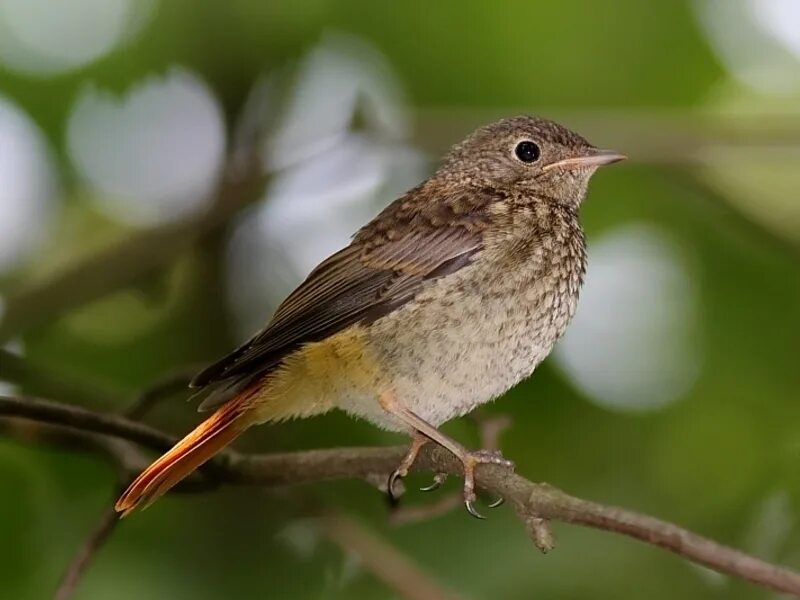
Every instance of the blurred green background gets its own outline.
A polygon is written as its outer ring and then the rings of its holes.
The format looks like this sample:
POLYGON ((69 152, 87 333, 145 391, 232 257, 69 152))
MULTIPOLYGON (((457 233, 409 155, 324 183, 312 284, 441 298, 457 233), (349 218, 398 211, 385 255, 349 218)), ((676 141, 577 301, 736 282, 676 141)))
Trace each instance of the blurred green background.
MULTIPOLYGON (((255 331, 294 284, 382 206, 426 176, 446 149, 482 122, 522 112, 557 118, 599 145, 627 153, 632 160, 596 175, 582 213, 590 248, 589 274, 577 319, 556 352, 532 377, 487 409, 513 417, 501 446, 521 474, 591 499, 649 512, 773 561, 800 568, 800 369, 800 4, 792 0, 442 2, 105 0, 0 0, 0 328, 2 393, 28 393, 116 412, 165 372, 217 358, 255 331), (252 176, 254 164, 266 174, 266 183, 252 176)), ((309 517, 320 507, 348 516, 457 598, 771 598, 769 592, 710 573, 656 549, 611 534, 556 524, 557 550, 540 556, 507 506, 479 523, 457 509, 422 522, 391 526, 381 493, 362 482, 343 482, 290 491, 236 489, 168 499, 124 522, 95 557, 75 598, 392 598, 399 594, 309 517)), ((116 491, 115 472, 100 458, 36 443, 36 427, 11 424, 0 444, 0 598, 48 598, 77 550, 116 491)), ((258 451, 400 443, 402 439, 335 414, 253 430, 238 447, 258 451)), ((146 420, 172 432, 186 432, 199 418, 180 393, 160 405, 146 420)), ((474 425, 465 420, 448 424, 447 431, 472 446, 479 444, 474 425)), ((414 476, 404 501, 408 506, 437 501, 414 490, 427 480, 414 476)))

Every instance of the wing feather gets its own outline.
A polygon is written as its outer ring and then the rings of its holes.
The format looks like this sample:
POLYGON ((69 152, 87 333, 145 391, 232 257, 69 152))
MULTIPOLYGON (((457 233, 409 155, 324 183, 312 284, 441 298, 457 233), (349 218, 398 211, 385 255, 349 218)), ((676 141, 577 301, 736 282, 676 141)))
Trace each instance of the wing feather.
MULTIPOLYGON (((408 196, 395 202, 358 234, 350 245, 331 256, 314 269, 306 279, 279 307, 267 327, 244 345, 200 373, 192 383, 193 387, 238 388, 238 381, 250 381, 274 368, 288 354, 303 344, 323 339, 355 323, 371 322, 408 302, 429 282, 466 266, 482 248, 487 200, 475 204, 474 209, 445 220, 441 214, 443 204, 435 206, 437 214, 425 213, 425 203, 408 201, 408 196)), ((215 393, 214 389, 200 409, 224 403, 226 394, 215 393)))

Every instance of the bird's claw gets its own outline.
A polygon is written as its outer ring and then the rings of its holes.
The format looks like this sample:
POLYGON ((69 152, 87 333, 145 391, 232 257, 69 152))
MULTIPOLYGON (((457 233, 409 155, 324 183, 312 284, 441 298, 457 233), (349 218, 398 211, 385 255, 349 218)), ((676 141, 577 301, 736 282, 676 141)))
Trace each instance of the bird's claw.
POLYGON ((503 497, 498 497, 498 498, 489 504, 488 503, 488 508, 496 508, 504 504, 505 500, 503 497))
POLYGON ((427 492, 434 491, 438 489, 443 485, 447 478, 447 474, 439 472, 435 474, 433 478, 433 482, 427 486, 421 487, 419 491, 427 492))
MULTIPOLYGON (((464 471, 464 501, 467 512, 474 517, 480 519, 487 518, 477 511, 474 504, 476 500, 475 469, 479 464, 493 464, 513 468, 514 464, 510 461, 506 459, 497 451, 478 450, 467 454, 463 459, 464 471)), ((494 508, 503 504, 504 500, 502 497, 489 504, 489 508, 494 508)))
POLYGON ((420 434, 415 434, 411 444, 406 455, 396 469, 390 474, 387 484, 387 493, 391 504, 397 504, 399 497, 403 490, 402 488, 398 491, 397 486, 398 482, 408 475, 409 471, 416 459, 421 448, 429 441, 428 438, 420 434))
POLYGON ((484 520, 487 518, 475 509, 474 500, 465 500, 465 507, 468 513, 472 516, 480 520, 484 520))
MULTIPOLYGON (((498 451, 480 450, 457 455, 463 461, 464 475, 464 486, 463 493, 466 510, 472 516, 478 519, 487 518, 476 509, 475 504, 477 500, 475 478, 475 468, 481 464, 492 464, 514 469, 514 464, 503 457, 498 451)), ((396 504, 402 491, 398 486, 401 480, 407 476, 411 465, 416 455, 418 448, 412 447, 408 455, 398 467, 390 474, 387 484, 387 491, 390 501, 396 504)), ((425 492, 436 490, 441 487, 447 478, 447 473, 435 473, 432 484, 419 489, 425 492)), ((505 503, 502 497, 495 500, 488 505, 489 508, 495 508, 505 503)))
POLYGON ((406 469, 398 468, 390 474, 387 484, 387 493, 391 503, 397 503, 402 492, 403 491, 397 488, 398 484, 408 473, 406 469))

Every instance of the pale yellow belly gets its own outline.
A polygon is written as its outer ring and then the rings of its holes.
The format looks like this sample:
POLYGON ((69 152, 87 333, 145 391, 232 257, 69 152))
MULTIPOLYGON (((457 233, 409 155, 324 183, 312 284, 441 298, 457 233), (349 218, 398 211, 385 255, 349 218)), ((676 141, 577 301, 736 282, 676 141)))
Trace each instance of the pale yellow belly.
MULTIPOLYGON (((577 299, 577 282, 567 290, 541 274, 489 286, 474 285, 483 273, 465 271, 431 287, 409 303, 367 326, 355 325, 323 341, 308 344, 288 358, 258 399, 258 414, 261 421, 313 415, 338 408, 388 430, 408 431, 408 427, 382 409, 378 401, 381 394, 391 392, 398 401, 434 426, 467 413, 479 405, 492 400, 529 375, 549 353, 574 312, 577 299), (493 290, 491 294, 483 292, 488 286, 493 290)), ((485 269, 486 277, 495 277, 491 270, 485 269)))
POLYGON ((378 395, 386 388, 385 369, 370 350, 365 329, 357 324, 320 342, 309 343, 289 356, 277 370, 269 375, 268 381, 254 401, 259 422, 305 417, 326 412, 333 408, 358 405, 367 410, 372 407, 379 410, 378 395))

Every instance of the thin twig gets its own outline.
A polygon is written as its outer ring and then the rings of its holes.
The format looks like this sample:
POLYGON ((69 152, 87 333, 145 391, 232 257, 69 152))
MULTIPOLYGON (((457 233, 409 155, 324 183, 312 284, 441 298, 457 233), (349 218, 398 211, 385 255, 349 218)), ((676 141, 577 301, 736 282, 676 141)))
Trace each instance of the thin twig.
MULTIPOLYGON (((771 589, 800 597, 800 574, 787 568, 771 564, 693 533, 674 524, 624 509, 574 497, 549 485, 531 482, 506 468, 494 465, 481 465, 476 473, 477 484, 488 492, 505 498, 522 518, 537 518, 576 524, 625 535, 667 550, 719 572, 744 579, 771 589)), ((215 468, 206 475, 221 484, 274 486, 298 484, 347 478, 361 479, 390 472, 404 455, 406 447, 398 446, 375 448, 342 448, 262 455, 245 455, 229 451, 215 462, 215 468)), ((124 439, 155 450, 162 450, 173 437, 122 417, 101 414, 56 403, 0 396, 0 414, 43 420, 93 434, 102 433, 124 439)), ((438 447, 425 447, 414 467, 415 471, 461 474, 461 464, 450 454, 438 447)))
POLYGON ((137 420, 141 419, 152 410, 163 400, 187 390, 191 378, 199 371, 198 367, 193 366, 185 368, 178 369, 165 375, 152 384, 139 395, 122 414, 130 419, 137 420))
MULTIPOLYGON (((70 600, 91 561, 109 537, 120 520, 114 508, 114 502, 129 482, 133 460, 139 458, 139 454, 130 447, 116 448, 117 466, 124 483, 111 499, 110 506, 103 511, 95 528, 91 531, 65 573, 56 591, 55 600, 70 600)), ((163 377, 150 386, 136 398, 121 414, 130 419, 139 420, 149 413, 161 401, 185 389, 196 368, 178 370, 163 377)))
MULTIPOLYGON (((117 465, 123 483, 110 500, 110 504, 101 514, 96 525, 89 534, 71 562, 56 590, 54 600, 70 600, 93 558, 109 538, 119 522, 118 515, 114 509, 115 500, 129 482, 132 464, 139 456, 131 447, 117 447, 115 451, 118 460, 117 465)), ((167 375, 154 383, 138 396, 122 414, 129 419, 141 419, 160 402, 166 398, 186 388, 188 382, 195 369, 183 369, 167 375)))
POLYGON ((59 583, 53 600, 69 600, 73 595, 88 566, 96 553, 113 532, 119 523, 119 517, 111 506, 104 510, 100 518, 84 542, 59 583))
POLYGON ((345 551, 356 555, 369 571, 401 597, 410 600, 455 600, 459 597, 451 590, 446 590, 406 556, 386 541, 349 516, 340 512, 333 513, 329 512, 317 520, 322 534, 345 551))
POLYGON ((176 439, 152 427, 117 415, 101 413, 78 407, 45 400, 25 397, 21 398, 0 396, 0 415, 27 418, 42 422, 69 426, 78 430, 114 436, 157 451, 165 451, 173 445, 176 439))
POLYGON ((712 148, 738 148, 755 152, 765 148, 790 150, 800 147, 800 112, 738 114, 664 109, 635 111, 628 108, 621 110, 567 110, 559 108, 520 106, 507 106, 490 109, 420 109, 416 114, 417 143, 437 155, 466 133, 493 120, 517 114, 540 114, 556 120, 585 135, 590 141, 625 153, 636 162, 650 165, 677 166, 697 165, 705 150, 712 148))
POLYGON ((487 450, 500 450, 500 438, 504 431, 511 426, 512 420, 510 416, 505 414, 492 414, 479 410, 471 414, 472 420, 476 423, 478 430, 478 434, 481 448, 487 450))
MULTIPOLYGON (((70 450, 83 450, 104 455, 110 459, 122 482, 127 482, 132 474, 146 465, 146 461, 136 446, 124 440, 91 433, 84 429, 74 427, 76 416, 68 424, 46 416, 48 407, 38 405, 44 418, 40 421, 24 421, 18 417, 5 417, 0 419, 0 430, 9 435, 35 442, 42 442, 70 450)), ((69 565, 56 590, 54 600, 67 600, 71 598, 92 559, 112 533, 119 520, 112 504, 122 489, 118 489, 104 511, 69 565)), ((123 413, 128 419, 140 419, 155 406, 158 402, 186 387, 190 371, 184 369, 163 377, 138 396, 123 413)), ((192 478, 190 484, 201 483, 192 478)), ((199 486, 190 485, 197 491, 199 486)))

